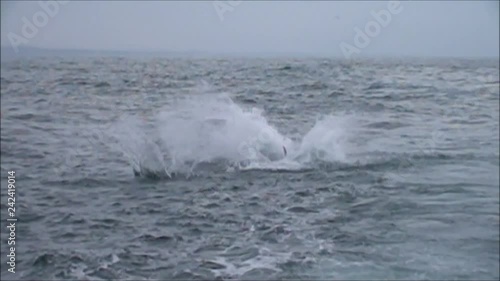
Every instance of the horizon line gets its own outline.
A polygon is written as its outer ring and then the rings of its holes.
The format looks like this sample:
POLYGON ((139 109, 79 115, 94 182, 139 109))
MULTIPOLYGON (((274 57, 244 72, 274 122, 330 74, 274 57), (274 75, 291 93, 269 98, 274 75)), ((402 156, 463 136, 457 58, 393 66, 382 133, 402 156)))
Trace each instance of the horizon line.
MULTIPOLYGON (((10 45, 0 45, 0 50, 9 50, 8 54, 17 57, 22 57, 22 50, 35 50, 49 52, 58 51, 90 53, 95 52, 118 53, 146 54, 181 55, 199 55, 204 56, 208 55, 217 56, 284 56, 296 56, 343 58, 342 55, 322 52, 313 53, 309 52, 297 52, 259 51, 251 52, 245 51, 241 52, 233 51, 194 50, 172 50, 150 49, 82 49, 59 47, 47 47, 27 46, 19 47, 19 51, 17 53, 10 45)), ((500 59, 500 54, 495 56, 487 55, 470 55, 458 56, 454 55, 450 56, 444 55, 421 55, 415 54, 411 55, 407 54, 397 54, 393 55, 389 54, 371 54, 367 55, 362 55, 354 59, 387 58, 416 58, 423 59, 427 58, 474 59, 500 59)), ((2 58, 5 52, 1 52, 2 58)))

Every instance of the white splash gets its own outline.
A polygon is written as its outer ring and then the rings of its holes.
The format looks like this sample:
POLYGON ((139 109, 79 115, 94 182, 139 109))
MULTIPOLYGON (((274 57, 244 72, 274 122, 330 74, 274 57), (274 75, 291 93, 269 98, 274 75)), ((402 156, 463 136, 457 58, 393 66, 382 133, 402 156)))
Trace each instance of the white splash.
POLYGON ((236 104, 227 94, 204 94, 189 97, 165 106, 154 116, 151 128, 146 125, 145 121, 135 117, 124 118, 108 132, 119 142, 122 153, 128 157, 136 175, 149 176, 166 176, 170 177, 174 174, 190 175, 208 164, 223 164, 226 170, 242 169, 287 170, 299 170, 308 169, 316 162, 332 162, 341 161, 346 157, 343 149, 345 137, 343 127, 347 126, 337 118, 330 116, 318 120, 313 128, 298 142, 293 141, 268 122, 263 111, 257 108, 243 108, 236 104))

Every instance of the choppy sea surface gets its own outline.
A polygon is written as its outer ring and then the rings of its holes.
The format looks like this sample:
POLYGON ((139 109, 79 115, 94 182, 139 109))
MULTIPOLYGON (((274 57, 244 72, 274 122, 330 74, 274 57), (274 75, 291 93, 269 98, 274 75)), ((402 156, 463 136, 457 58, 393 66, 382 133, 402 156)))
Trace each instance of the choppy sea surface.
POLYGON ((499 64, 497 60, 435 59, 347 61, 327 59, 156 59, 95 57, 87 58, 44 58, 3 62, 1 66, 1 111, 2 279, 46 280, 259 279, 408 279, 499 279, 499 64), (7 171, 16 171, 16 274, 7 271, 7 171))

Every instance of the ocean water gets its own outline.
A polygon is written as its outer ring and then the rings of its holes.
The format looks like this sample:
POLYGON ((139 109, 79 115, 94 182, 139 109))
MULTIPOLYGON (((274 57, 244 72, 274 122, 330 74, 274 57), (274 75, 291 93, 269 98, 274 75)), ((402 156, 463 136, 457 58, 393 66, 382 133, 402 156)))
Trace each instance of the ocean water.
POLYGON ((1 63, 1 149, 2 279, 48 280, 249 279, 253 280, 316 279, 473 279, 499 279, 499 64, 497 60, 424 59, 343 61, 328 59, 192 59, 91 57, 87 58, 38 58, 1 63), (16 274, 7 271, 7 171, 16 171, 16 274))

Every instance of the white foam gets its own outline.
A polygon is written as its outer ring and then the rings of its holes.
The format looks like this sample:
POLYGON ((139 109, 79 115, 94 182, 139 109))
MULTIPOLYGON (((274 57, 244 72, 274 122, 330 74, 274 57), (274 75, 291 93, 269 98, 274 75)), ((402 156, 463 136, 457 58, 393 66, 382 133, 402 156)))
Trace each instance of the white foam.
POLYGON ((217 257, 213 260, 219 264, 224 265, 224 269, 218 269, 210 270, 217 276, 241 276, 250 271, 256 269, 266 269, 277 272, 283 271, 277 266, 281 263, 283 263, 290 259, 291 255, 290 253, 282 253, 274 252, 274 253, 263 247, 259 249, 259 255, 247 260, 240 262, 230 261, 223 257, 217 257))
POLYGON ((345 120, 338 117, 328 116, 317 121, 315 125, 300 141, 295 143, 267 121, 263 111, 257 108, 244 108, 238 105, 226 94, 198 94, 175 102, 162 107, 155 116, 152 128, 147 128, 145 121, 135 117, 123 118, 112 130, 108 130, 119 142, 119 148, 128 158, 135 171, 169 175, 178 174, 191 175, 203 163, 225 162, 226 170, 240 169, 245 170, 260 169, 277 171, 282 170, 294 171, 308 169, 317 161, 330 162, 342 161, 345 157, 345 120), (286 156, 283 147, 287 150, 286 156))

